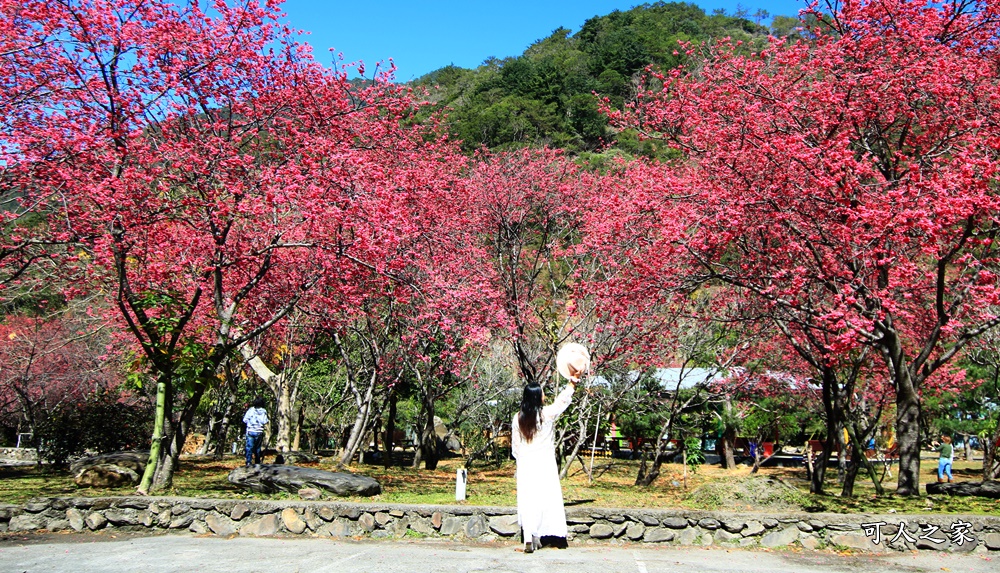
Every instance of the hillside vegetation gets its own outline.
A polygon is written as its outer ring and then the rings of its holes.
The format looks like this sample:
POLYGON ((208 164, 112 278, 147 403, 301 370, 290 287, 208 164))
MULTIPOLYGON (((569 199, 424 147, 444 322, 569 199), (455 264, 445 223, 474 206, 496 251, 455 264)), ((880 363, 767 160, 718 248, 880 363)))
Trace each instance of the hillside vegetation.
POLYGON ((466 152, 481 148, 502 149, 546 145, 578 154, 604 150, 609 144, 629 155, 655 155, 658 149, 647 143, 640 143, 634 133, 612 133, 599 109, 599 96, 608 98, 613 106, 621 106, 634 97, 640 73, 649 65, 668 70, 685 62, 684 42, 700 48, 725 37, 742 42, 749 51, 764 45, 769 35, 794 36, 800 21, 790 16, 770 16, 763 11, 730 15, 720 10, 710 14, 692 3, 659 2, 588 19, 576 33, 561 27, 529 47, 521 56, 502 59, 490 58, 474 70, 449 65, 415 80, 414 84, 428 89, 432 100, 449 111, 447 124, 452 135, 461 140, 466 152), (762 25, 770 18, 770 26, 762 25))

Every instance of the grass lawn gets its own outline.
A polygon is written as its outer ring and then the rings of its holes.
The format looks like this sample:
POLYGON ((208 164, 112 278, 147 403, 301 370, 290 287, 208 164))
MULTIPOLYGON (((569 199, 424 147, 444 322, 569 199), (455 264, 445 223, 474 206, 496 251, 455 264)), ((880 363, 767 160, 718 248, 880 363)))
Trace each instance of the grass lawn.
MULTIPOLYGON (((595 480, 591 484, 579 464, 574 466, 563 486, 565 504, 597 507, 707 509, 734 511, 796 511, 852 513, 863 512, 1000 514, 1000 501, 975 497, 924 496, 916 498, 901 498, 890 494, 876 498, 871 482, 859 476, 852 500, 836 495, 810 496, 804 468, 763 468, 757 476, 751 476, 748 466, 725 472, 717 466, 703 466, 694 472, 688 472, 686 482, 680 465, 665 464, 657 481, 645 488, 633 486, 639 462, 598 458, 595 462, 595 480)), ((494 469, 476 469, 469 474, 466 502, 454 501, 455 470, 462 464, 460 459, 442 460, 436 471, 394 467, 386 471, 381 465, 353 465, 350 470, 379 479, 384 493, 373 498, 344 498, 345 501, 418 504, 516 505, 512 461, 494 469)), ((240 490, 226 480, 228 472, 242 462, 242 458, 233 456, 220 461, 186 458, 175 475, 174 488, 163 495, 232 499, 299 499, 295 494, 261 494, 240 490)), ((0 502, 17 503, 34 497, 131 495, 135 488, 99 489, 82 489, 75 486, 68 474, 32 468, 0 468, 0 502)), ((956 481, 980 481, 979 462, 955 461, 956 481)), ((925 459, 921 466, 922 483, 936 481, 936 463, 925 459)), ((830 470, 828 492, 839 494, 835 468, 830 470)), ((894 490, 895 479, 885 479, 887 492, 894 490)), ((321 463, 319 469, 334 470, 333 464, 321 463)))

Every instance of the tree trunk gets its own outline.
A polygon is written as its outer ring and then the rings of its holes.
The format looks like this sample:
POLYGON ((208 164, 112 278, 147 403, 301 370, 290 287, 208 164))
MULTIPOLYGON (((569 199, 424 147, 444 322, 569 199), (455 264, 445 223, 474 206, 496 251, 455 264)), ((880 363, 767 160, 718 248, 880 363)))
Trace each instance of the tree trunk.
POLYGON ((645 457, 640 467, 639 473, 636 478, 635 485, 648 486, 652 484, 659 476, 663 458, 665 438, 668 434, 672 425, 673 417, 670 417, 663 425, 657 437, 657 441, 654 450, 651 470, 646 471, 645 457))
POLYGON ((205 441, 201 448, 200 453, 205 455, 210 454, 214 454, 215 459, 222 459, 226 449, 226 440, 230 423, 230 419, 232 415, 233 401, 227 397, 225 405, 223 409, 214 411, 210 419, 205 441))
POLYGON ((734 449, 735 451, 736 432, 726 428, 720 438, 721 451, 720 452, 720 461, 723 469, 734 469, 736 465, 734 449))
POLYGON ((392 459, 394 448, 394 437, 396 426, 397 404, 397 397, 394 391, 390 398, 389 405, 389 409, 386 420, 386 428, 383 443, 385 448, 384 463, 384 468, 389 469, 392 464, 392 459))
POLYGON ((145 496, 149 493, 153 483, 153 478, 158 465, 164 432, 166 407, 166 398, 169 387, 171 386, 168 373, 162 373, 157 377, 156 398, 156 404, 154 418, 154 428, 151 440, 150 451, 146 466, 137 492, 145 496))
MULTIPOLYGON (((169 445, 165 456, 161 450, 161 462, 154 476, 153 491, 161 491, 172 487, 172 480, 174 473, 179 465, 179 459, 186 441, 187 436, 193 424, 195 413, 207 386, 204 382, 199 382, 185 402, 177 422, 168 424, 165 444, 169 445)), ((206 379, 203 374, 202 380, 206 379)))
POLYGON ((368 427, 376 383, 377 372, 372 372, 368 385, 363 396, 353 388, 358 410, 347 441, 338 464, 340 468, 347 467, 360 447, 363 436, 368 427))
POLYGON ((845 468, 841 494, 842 498, 854 498, 853 491, 857 475, 861 465, 859 458, 863 456, 853 442, 850 446, 851 454, 851 459, 845 468))
MULTIPOLYGON (((560 479, 565 479, 568 473, 569 468, 576 457, 586 437, 586 432, 587 422, 585 414, 588 410, 590 394, 585 392, 579 407, 579 415, 578 436, 576 440, 572 451, 569 455, 562 459, 562 466, 559 475, 560 479)), ((557 446, 557 454, 561 449, 561 440, 558 448, 557 446)))
POLYGON ((291 444, 298 385, 302 375, 301 368, 290 368, 280 373, 276 373, 269 368, 258 355, 254 354, 248 345, 244 344, 239 348, 247 363, 259 378, 263 380, 275 397, 276 403, 274 418, 276 424, 275 449, 281 452, 289 452, 291 444))
POLYGON ((275 393, 277 400, 275 418, 277 429, 275 437, 275 449, 280 452, 287 452, 290 450, 291 434, 291 430, 294 414, 294 404, 292 400, 292 394, 289 381, 283 375, 276 377, 275 383, 272 389, 275 393))
MULTIPOLYGON (((855 479, 861 467, 865 468, 869 475, 875 488, 877 496, 884 495, 884 490, 880 480, 874 467, 868 459, 865 453, 866 448, 862 441, 865 435, 859 432, 856 426, 852 422, 845 425, 850 437, 852 452, 852 458, 848 473, 850 481, 850 489, 848 489, 848 481, 846 478, 842 492, 842 497, 853 497, 853 490, 855 479)), ((869 431, 874 432, 874 421, 869 431)))
POLYGON ((294 421, 293 441, 291 446, 293 451, 300 451, 301 443, 301 435, 303 416, 303 405, 300 403, 297 409, 294 421))
POLYGON ((897 388, 896 405, 897 409, 896 426, 896 437, 899 448, 899 463, 896 495, 916 496, 920 495, 920 400, 909 373, 908 368, 903 367, 896 370, 897 388))
POLYGON ((983 481, 990 481, 1000 476, 998 473, 1000 470, 997 466, 997 444, 1000 439, 1000 422, 992 435, 988 434, 984 436, 983 445, 983 481))
POLYGON ((423 404, 423 426, 420 433, 419 448, 421 453, 421 457, 426 469, 431 470, 436 469, 439 460, 437 439, 434 420, 435 412, 435 406, 433 397, 429 396, 425 393, 423 404))

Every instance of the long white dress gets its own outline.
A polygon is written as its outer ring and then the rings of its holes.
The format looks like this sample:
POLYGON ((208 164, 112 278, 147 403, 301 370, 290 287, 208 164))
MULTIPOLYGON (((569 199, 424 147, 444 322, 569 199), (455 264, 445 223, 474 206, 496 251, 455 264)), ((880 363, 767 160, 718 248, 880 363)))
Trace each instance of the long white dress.
POLYGON ((518 514, 518 522, 523 531, 525 541, 530 541, 533 537, 550 536, 567 537, 567 528, 561 488, 555 456, 554 439, 554 425, 557 418, 570 404, 574 390, 572 386, 566 386, 551 405, 543 407, 540 425, 530 443, 521 436, 518 420, 519 413, 515 414, 512 423, 512 453, 517 461, 516 478, 518 514))

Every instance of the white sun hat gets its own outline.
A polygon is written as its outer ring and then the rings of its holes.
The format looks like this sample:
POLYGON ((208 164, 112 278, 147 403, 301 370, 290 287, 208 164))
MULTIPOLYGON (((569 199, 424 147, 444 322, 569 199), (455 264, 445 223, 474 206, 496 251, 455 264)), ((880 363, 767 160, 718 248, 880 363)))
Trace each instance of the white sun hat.
POLYGON ((556 364, 558 372, 565 378, 569 380, 571 377, 568 366, 572 365, 577 371, 582 373, 588 371, 590 366, 590 355, 587 349, 583 345, 576 343, 567 343, 560 348, 556 357, 556 364))

